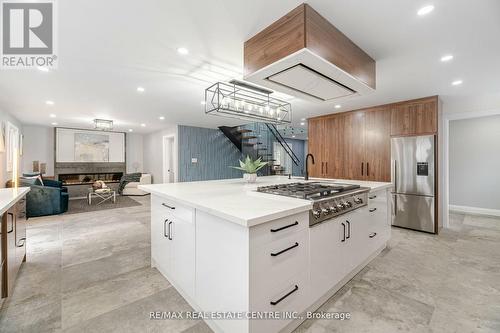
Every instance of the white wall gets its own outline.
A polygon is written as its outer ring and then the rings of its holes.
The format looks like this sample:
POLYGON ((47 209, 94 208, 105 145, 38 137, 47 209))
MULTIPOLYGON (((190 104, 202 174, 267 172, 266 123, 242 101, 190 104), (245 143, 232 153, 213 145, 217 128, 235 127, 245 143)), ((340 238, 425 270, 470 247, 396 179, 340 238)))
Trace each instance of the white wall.
POLYGON ((143 135, 139 134, 127 133, 126 136, 126 173, 140 172, 144 172, 144 151, 143 147, 144 143, 144 139, 143 135))
POLYGON ((24 151, 23 156, 22 172, 32 172, 32 165, 34 160, 37 160, 41 163, 47 163, 47 169, 46 176, 54 176, 54 127, 41 126, 25 125, 24 128, 24 142, 23 146, 24 151))
POLYGON ((500 210, 500 116, 489 116, 480 118, 457 120, 450 121, 449 128, 449 173, 450 195, 450 205, 500 210))
MULTIPOLYGON (((25 130, 23 128, 22 124, 14 117, 11 114, 0 109, 0 125, 1 133, 3 134, 5 139, 5 130, 7 121, 19 128, 20 134, 24 134, 25 130)), ((0 152, 0 188, 5 187, 5 183, 12 178, 12 173, 6 171, 7 167, 6 154, 6 149, 5 152, 0 152)), ((19 162, 22 166, 23 157, 21 156, 19 162)), ((4 139, 5 144, 7 143, 4 139)))
POLYGON ((177 146, 178 142, 177 135, 177 126, 173 125, 163 130, 148 134, 144 136, 144 172, 152 174, 153 183, 163 183, 163 137, 169 135, 175 135, 174 151, 174 171, 175 179, 178 180, 178 151, 177 146))

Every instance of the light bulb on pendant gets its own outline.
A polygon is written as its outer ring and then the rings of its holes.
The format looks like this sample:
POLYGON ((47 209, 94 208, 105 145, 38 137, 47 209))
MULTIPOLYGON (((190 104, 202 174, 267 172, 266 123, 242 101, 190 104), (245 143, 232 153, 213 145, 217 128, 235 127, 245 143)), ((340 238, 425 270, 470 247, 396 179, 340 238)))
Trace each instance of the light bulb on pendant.
POLYGON ((266 105, 265 108, 265 110, 269 112, 270 110, 270 109, 269 105, 266 105))
POLYGON ((274 109, 271 108, 269 111, 270 115, 272 116, 274 113, 274 109))
POLYGON ((259 109, 260 114, 261 113, 263 113, 263 109, 261 106, 259 109))

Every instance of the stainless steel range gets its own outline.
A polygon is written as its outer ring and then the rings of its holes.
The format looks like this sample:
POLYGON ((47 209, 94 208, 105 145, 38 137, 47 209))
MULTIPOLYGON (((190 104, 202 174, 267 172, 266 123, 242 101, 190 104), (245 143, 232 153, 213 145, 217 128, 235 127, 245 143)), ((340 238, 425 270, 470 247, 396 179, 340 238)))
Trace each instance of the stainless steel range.
POLYGON ((313 209, 310 210, 309 221, 310 226, 354 210, 367 205, 369 188, 361 187, 358 185, 354 185, 338 183, 308 182, 298 182, 296 183, 282 184, 258 187, 256 191, 260 192, 285 196, 309 200, 313 201, 313 209))

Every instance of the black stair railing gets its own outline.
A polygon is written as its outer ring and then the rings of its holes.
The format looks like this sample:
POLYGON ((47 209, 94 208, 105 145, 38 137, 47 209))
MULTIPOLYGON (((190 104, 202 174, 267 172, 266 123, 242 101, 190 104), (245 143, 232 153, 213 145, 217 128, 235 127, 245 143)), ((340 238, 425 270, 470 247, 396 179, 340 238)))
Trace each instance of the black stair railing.
POLYGON ((298 166, 300 162, 300 160, 287 143, 274 124, 270 124, 266 123, 266 125, 269 130, 273 135, 275 138, 277 142, 279 142, 286 152, 291 158, 293 163, 298 166))

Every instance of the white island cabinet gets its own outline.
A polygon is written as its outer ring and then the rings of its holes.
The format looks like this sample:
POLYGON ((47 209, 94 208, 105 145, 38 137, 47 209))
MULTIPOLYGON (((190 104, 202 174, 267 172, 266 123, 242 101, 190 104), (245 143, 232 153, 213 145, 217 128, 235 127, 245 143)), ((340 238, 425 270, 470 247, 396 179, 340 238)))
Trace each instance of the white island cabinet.
POLYGON ((185 183, 145 185, 140 188, 151 193, 151 236, 152 264, 164 275, 195 310, 219 316, 233 317, 229 319, 206 319, 207 324, 216 332, 244 333, 263 332, 290 332, 304 320, 298 317, 305 312, 315 310, 360 270, 384 248, 390 236, 387 195, 390 184, 385 183, 349 182, 371 187, 369 203, 362 208, 309 227, 309 211, 312 206, 310 201, 255 192, 257 186, 295 182, 300 180, 274 176, 259 178, 257 184, 250 185, 239 179, 185 183), (280 316, 280 320, 265 318, 280 316))

